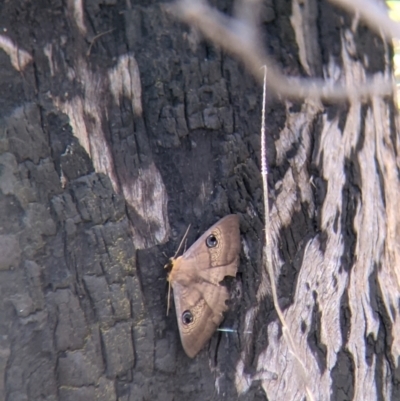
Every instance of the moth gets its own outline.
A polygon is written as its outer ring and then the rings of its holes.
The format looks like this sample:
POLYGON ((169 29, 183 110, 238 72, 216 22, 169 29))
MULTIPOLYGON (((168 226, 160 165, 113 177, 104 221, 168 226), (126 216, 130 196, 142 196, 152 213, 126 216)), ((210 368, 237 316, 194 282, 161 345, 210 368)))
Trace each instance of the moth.
POLYGON ((172 286, 178 324, 182 345, 187 355, 191 358, 195 357, 208 341, 223 319, 223 314, 228 308, 226 302, 229 298, 228 289, 219 283, 227 276, 235 277, 239 262, 240 242, 239 219, 237 215, 228 215, 220 220, 210 228, 181 256, 171 258, 166 267, 171 269, 167 279, 170 287, 172 286))

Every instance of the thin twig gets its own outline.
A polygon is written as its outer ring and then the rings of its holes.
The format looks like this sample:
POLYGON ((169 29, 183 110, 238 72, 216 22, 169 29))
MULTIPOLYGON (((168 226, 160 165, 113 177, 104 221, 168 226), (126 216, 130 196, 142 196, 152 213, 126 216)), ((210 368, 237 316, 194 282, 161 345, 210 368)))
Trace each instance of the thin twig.
POLYGON ((383 2, 368 0, 329 0, 332 2, 351 12, 358 14, 365 23, 379 35, 383 33, 387 39, 400 38, 400 24, 391 19, 383 2))
POLYGON ((101 33, 95 36, 94 37, 91 42, 87 52, 86 55, 88 57, 90 55, 92 46, 93 46, 95 41, 101 37, 109 33, 110 33, 116 29, 114 28, 107 31, 101 33))
POLYGON ((171 9, 176 15, 189 24, 196 27, 205 37, 240 59, 257 80, 262 84, 263 80, 262 66, 266 65, 268 69, 267 83, 269 90, 280 96, 287 98, 300 99, 312 98, 317 99, 335 101, 351 99, 366 99, 373 95, 383 96, 392 94, 393 88, 391 82, 377 77, 368 81, 363 85, 357 85, 344 87, 321 79, 315 79, 289 78, 282 75, 279 69, 275 64, 265 53, 259 43, 259 35, 255 27, 249 25, 244 21, 230 17, 212 8, 200 0, 178 0, 171 9))

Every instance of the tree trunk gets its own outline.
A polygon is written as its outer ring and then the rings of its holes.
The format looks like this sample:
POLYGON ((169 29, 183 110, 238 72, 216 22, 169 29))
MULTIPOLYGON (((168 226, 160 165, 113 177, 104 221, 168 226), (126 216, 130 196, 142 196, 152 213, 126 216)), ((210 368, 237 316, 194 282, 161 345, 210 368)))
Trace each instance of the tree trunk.
MULTIPOLYGON (((202 38, 199 31, 182 23, 160 2, 103 0, 69 1, 46 0, 30 2, 19 0, 0 4, 0 90, 0 400, 86 400, 299 400, 308 399, 323 400, 400 400, 398 359, 400 352, 398 209, 399 201, 397 114, 393 99, 373 96, 365 103, 355 99, 340 104, 272 99, 267 104, 268 153, 272 250, 278 297, 296 353, 291 352, 271 300, 271 282, 263 263, 264 230, 263 197, 260 170, 260 122, 262 89, 237 61, 202 38), (239 275, 228 283, 231 294, 230 307, 222 326, 231 331, 215 333, 206 347, 193 359, 188 358, 181 347, 175 311, 166 316, 167 290, 165 264, 175 252, 188 225, 192 223, 187 242, 188 246, 213 223, 230 212, 240 215, 242 246, 239 275)), ((264 46, 286 75, 314 77, 361 87, 367 77, 392 77, 391 47, 356 19, 324 1, 264 1, 261 15, 264 46)), ((219 10, 231 15, 234 7, 229 0, 214 1, 219 10)))

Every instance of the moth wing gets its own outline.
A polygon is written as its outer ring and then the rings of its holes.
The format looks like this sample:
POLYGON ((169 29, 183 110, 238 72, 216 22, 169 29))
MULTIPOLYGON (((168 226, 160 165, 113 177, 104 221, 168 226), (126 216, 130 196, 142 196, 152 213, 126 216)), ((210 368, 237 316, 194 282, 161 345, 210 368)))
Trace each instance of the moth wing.
POLYGON ((223 313, 227 308, 226 301, 229 297, 227 288, 220 285, 215 285, 205 282, 196 283, 189 287, 178 283, 173 284, 175 306, 182 345, 187 355, 192 358, 200 351, 209 340, 223 319, 223 313), (192 317, 192 321, 186 325, 183 316, 184 311, 189 311, 192 317))
POLYGON ((199 275, 203 278, 202 270, 211 270, 208 274, 212 276, 218 282, 222 281, 225 276, 235 276, 239 260, 240 246, 239 216, 233 214, 227 216, 220 220, 210 228, 182 255, 182 259, 189 261, 196 265, 199 275), (217 241, 216 247, 208 247, 206 242, 209 235, 214 235, 217 241))

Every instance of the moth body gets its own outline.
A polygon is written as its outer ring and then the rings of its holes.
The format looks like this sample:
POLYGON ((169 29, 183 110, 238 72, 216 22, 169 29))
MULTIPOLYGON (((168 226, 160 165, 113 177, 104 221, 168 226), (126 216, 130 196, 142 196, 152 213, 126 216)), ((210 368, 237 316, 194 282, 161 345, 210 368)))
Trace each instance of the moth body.
POLYGON ((185 263, 185 262, 182 256, 172 260, 172 268, 170 274, 169 272, 168 280, 171 284, 173 288, 175 282, 185 286, 190 285, 191 281, 196 280, 197 273, 196 275, 196 269, 193 268, 192 264, 185 263))

